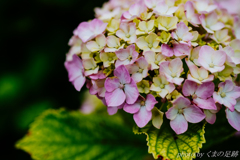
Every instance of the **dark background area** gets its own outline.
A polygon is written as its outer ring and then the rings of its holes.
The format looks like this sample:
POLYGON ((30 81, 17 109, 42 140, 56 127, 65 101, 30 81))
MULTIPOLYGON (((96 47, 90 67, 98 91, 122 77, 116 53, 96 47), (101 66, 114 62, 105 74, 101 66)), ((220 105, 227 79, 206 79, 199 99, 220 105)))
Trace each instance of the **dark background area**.
POLYGON ((1 160, 26 160, 31 159, 28 154, 20 150, 14 149, 14 144, 27 133, 29 125, 34 119, 38 115, 48 108, 56 108, 65 107, 69 109, 79 109, 81 102, 81 93, 77 92, 68 80, 68 76, 63 64, 65 60, 65 55, 69 50, 68 41, 72 35, 73 30, 77 27, 80 22, 89 20, 94 18, 94 7, 101 7, 105 0, 0 0, 0 48, 1 50, 0 59, 0 128, 1 160))
MULTIPOLYGON (((1 160, 26 160, 31 159, 28 154, 20 150, 14 148, 15 143, 26 134, 30 123, 40 114, 45 110, 49 108, 56 108, 65 107, 71 110, 75 110, 79 108, 82 100, 82 94, 76 91, 72 85, 68 81, 67 73, 63 65, 65 60, 65 56, 69 48, 67 44, 72 35, 72 31, 77 27, 80 22, 95 18, 93 8, 102 6, 104 0, 19 0, 0 0, 0 53, 0 128, 1 160)), ((211 150, 240 150, 240 139, 235 137, 227 141, 212 148, 211 150)))

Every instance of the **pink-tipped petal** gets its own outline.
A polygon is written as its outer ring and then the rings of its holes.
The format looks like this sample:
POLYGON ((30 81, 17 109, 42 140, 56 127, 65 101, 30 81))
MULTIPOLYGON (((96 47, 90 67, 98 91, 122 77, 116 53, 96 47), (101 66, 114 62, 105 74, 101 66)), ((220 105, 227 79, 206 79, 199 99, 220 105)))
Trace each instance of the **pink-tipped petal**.
POLYGON ((77 91, 80 91, 84 84, 85 84, 86 78, 81 76, 80 76, 73 81, 72 82, 72 83, 77 91))
POLYGON ((133 117, 135 122, 136 122, 137 126, 141 128, 147 125, 147 123, 151 120, 152 116, 152 112, 151 111, 147 111, 146 108, 147 107, 141 107, 139 111, 140 112, 135 113, 133 117))
POLYGON ((205 99, 197 98, 192 101, 199 107, 203 109, 205 109, 216 110, 217 108, 215 103, 213 99, 211 98, 205 99))
POLYGON ((183 110, 183 113, 187 121, 193 123, 197 123, 201 121, 205 118, 205 114, 197 107, 193 105, 189 107, 188 107, 183 110))
POLYGON ((112 77, 114 78, 107 78, 104 85, 106 89, 107 92, 111 92, 118 88, 120 84, 120 82, 118 78, 116 77, 112 77))
POLYGON ((109 115, 113 115, 117 113, 118 109, 117 107, 109 107, 108 106, 107 111, 109 115))
POLYGON ((170 125, 173 130, 178 134, 181 134, 187 131, 188 125, 188 124, 186 120, 182 114, 178 114, 175 119, 170 121, 170 125))
POLYGON ((126 99, 126 95, 124 93, 122 89, 118 88, 116 89, 112 92, 107 92, 105 93, 105 97, 107 105, 111 107, 115 107, 119 106, 124 103, 125 99, 126 99))
POLYGON ((178 110, 177 106, 176 106, 169 108, 167 112, 166 113, 166 117, 171 120, 174 120, 178 114, 178 110))
POLYGON ((155 98, 152 94, 148 94, 146 98, 145 104, 146 108, 147 111, 151 111, 154 107, 155 104, 158 103, 155 98))
POLYGON ((140 101, 137 101, 137 102, 133 104, 127 104, 126 102, 123 108, 123 110, 127 112, 132 114, 136 113, 140 110, 141 104, 140 106, 140 101))
POLYGON ((136 83, 135 83, 133 79, 131 79, 131 83, 127 84, 126 83, 124 89, 126 96, 126 102, 129 104, 133 104, 137 99, 139 95, 139 94, 136 83))
POLYGON ((120 82, 123 84, 130 83, 131 82, 131 78, 129 73, 125 66, 123 65, 122 65, 118 67, 114 70, 114 76, 118 77, 120 82))
POLYGON ((196 93, 197 96, 203 99, 205 99, 211 97, 213 94, 215 86, 213 82, 208 82, 201 84, 197 89, 195 93, 196 93))
POLYGON ((167 57, 172 57, 174 54, 173 49, 171 48, 166 44, 162 44, 161 48, 162 46, 162 54, 167 57))
POLYGON ((226 109, 226 114, 228 121, 232 127, 236 129, 238 131, 240 131, 240 112, 234 111, 233 112, 228 109, 226 109))
POLYGON ((184 95, 184 96, 188 96, 193 95, 196 91, 198 87, 197 83, 194 82, 189 80, 186 80, 183 85, 183 87, 182 91, 184 95))
POLYGON ((184 97, 178 97, 173 103, 173 105, 175 105, 180 109, 188 107, 191 103, 190 100, 184 97))
POLYGON ((213 113, 208 110, 204 110, 204 114, 206 115, 205 119, 208 123, 213 124, 215 123, 216 119, 216 114, 213 113))

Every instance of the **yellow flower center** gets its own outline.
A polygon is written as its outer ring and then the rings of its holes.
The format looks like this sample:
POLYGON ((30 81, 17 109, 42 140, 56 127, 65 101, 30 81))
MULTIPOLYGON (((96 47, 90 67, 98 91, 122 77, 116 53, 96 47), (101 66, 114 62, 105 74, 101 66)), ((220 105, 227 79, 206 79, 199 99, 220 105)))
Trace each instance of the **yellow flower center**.
POLYGON ((140 106, 145 106, 145 102, 143 101, 142 100, 140 104, 142 105, 140 106))
POLYGON ((199 77, 198 80, 201 81, 204 79, 201 77, 199 77))
POLYGON ((127 37, 125 38, 129 38, 130 36, 130 34, 128 32, 125 36, 127 37))
POLYGON ((211 62, 209 65, 210 68, 213 68, 214 66, 213 62, 212 64, 211 62))
POLYGON ((143 84, 140 86, 143 88, 145 88, 145 85, 143 84))
POLYGON ((144 72, 142 71, 144 70, 140 68, 138 71, 140 73, 144 72))
POLYGON ((157 61, 153 62, 157 65, 159 64, 159 61, 155 60, 157 61))
POLYGON ((178 112, 180 114, 184 113, 183 112, 183 109, 179 109, 178 112))
POLYGON ((191 97, 194 99, 198 98, 197 97, 197 95, 195 94, 191 97))
POLYGON ((226 97, 226 93, 224 92, 223 92, 219 95, 223 98, 226 97))
POLYGON ((173 95, 172 98, 173 99, 175 99, 177 97, 173 95))
POLYGON ((113 59, 114 58, 110 57, 109 56, 108 61, 112 61, 113 59))
POLYGON ((150 42, 148 45, 149 48, 152 48, 153 46, 150 42))
POLYGON ((129 56, 128 59, 130 62, 132 60, 132 56, 129 56))
POLYGON ((161 89, 164 89, 165 87, 164 83, 163 85, 162 83, 160 86, 161 89))
POLYGON ((174 79, 176 77, 176 73, 172 73, 171 75, 174 79))

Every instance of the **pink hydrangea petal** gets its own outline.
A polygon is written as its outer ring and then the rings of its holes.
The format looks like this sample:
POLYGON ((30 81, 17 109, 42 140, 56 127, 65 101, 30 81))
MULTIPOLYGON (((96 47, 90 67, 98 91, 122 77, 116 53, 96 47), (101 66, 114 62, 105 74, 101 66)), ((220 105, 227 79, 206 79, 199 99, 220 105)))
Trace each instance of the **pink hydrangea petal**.
POLYGON ((184 6, 186 12, 185 13, 186 16, 189 21, 190 19, 190 23, 191 23, 195 26, 197 26, 197 24, 200 24, 199 16, 196 14, 195 15, 195 10, 192 2, 191 1, 187 1, 184 6))
POLYGON ((215 53, 214 51, 212 55, 214 58, 213 59, 213 63, 218 66, 221 66, 225 63, 226 59, 226 53, 223 51, 215 51, 215 53))
POLYGON ((188 122, 195 123, 197 123, 201 121, 205 118, 205 114, 197 107, 193 105, 192 106, 185 108, 183 111, 184 116, 188 122))
POLYGON ((203 109, 205 109, 216 110, 217 108, 215 103, 213 99, 211 98, 205 99, 197 98, 192 101, 199 107, 203 109))
POLYGON ((171 83, 167 84, 169 85, 165 85, 165 88, 168 92, 169 93, 173 92, 175 88, 175 85, 171 83))
POLYGON ((77 35, 84 43, 93 38, 94 38, 95 35, 94 34, 90 29, 89 26, 91 25, 87 22, 82 22, 82 24, 81 22, 76 30, 74 30, 74 35, 77 35))
POLYGON ((240 98, 238 98, 237 101, 236 106, 235 104, 235 108, 239 113, 240 111, 240 98))
POLYGON ((223 99, 223 106, 224 104, 227 108, 228 107, 229 110, 234 111, 234 107, 236 104, 237 103, 235 98, 230 97, 226 97, 224 98, 223 99))
POLYGON ((81 76, 77 77, 73 82, 72 80, 72 83, 77 91, 80 91, 84 84, 85 84, 86 78, 81 76))
POLYGON ((220 95, 219 96, 217 92, 214 92, 213 94, 213 98, 215 102, 216 103, 223 104, 223 100, 220 95))
POLYGON ((107 92, 111 92, 118 88, 120 84, 120 82, 118 78, 116 77, 112 78, 107 78, 104 85, 106 89, 107 92))
POLYGON ((230 97, 235 98, 235 99, 240 97, 240 87, 236 86, 234 86, 233 90, 227 93, 227 97, 230 97))
POLYGON ((195 82, 199 84, 203 83, 197 79, 196 79, 192 76, 190 75, 192 74, 188 74, 187 79, 187 80, 195 82))
POLYGON ((224 70, 225 66, 224 65, 219 67, 215 66, 214 68, 208 68, 208 70, 212 73, 219 72, 223 70, 224 70))
POLYGON ((136 122, 137 126, 141 128, 147 125, 147 123, 151 120, 152 116, 152 112, 151 111, 147 111, 146 108, 147 107, 141 107, 139 111, 140 112, 135 113, 133 117, 135 122, 136 122))
POLYGON ((205 99, 211 97, 213 94, 215 86, 213 82, 206 82, 204 83, 199 86, 198 87, 195 93, 196 93, 197 96, 203 99, 205 99))
POLYGON ((128 70, 130 74, 132 74, 138 72, 139 68, 137 64, 130 64, 132 65, 127 65, 125 66, 128 70))
POLYGON ((215 24, 210 26, 211 30, 218 31, 216 30, 220 30, 226 26, 222 23, 220 22, 218 22, 215 24))
POLYGON ((184 34, 188 32, 189 30, 185 23, 184 22, 180 22, 177 24, 177 28, 176 31, 177 35, 181 38, 185 35, 184 34))
POLYGON ((170 60, 169 68, 171 68, 171 71, 174 73, 178 73, 180 76, 181 71, 182 73, 183 68, 183 64, 180 58, 177 58, 173 59, 171 62, 170 60))
POLYGON ((94 80, 101 79, 105 79, 107 77, 103 72, 103 70, 100 71, 96 74, 90 75, 89 77, 94 80))
POLYGON ((147 111, 151 111, 154 107, 155 104, 158 103, 155 98, 152 94, 148 94, 146 98, 145 104, 146 108, 147 111))
POLYGON ((208 110, 204 110, 204 113, 206 117, 205 118, 206 121, 211 124, 214 124, 216 120, 216 114, 212 113, 208 110))
POLYGON ((144 57, 139 57, 141 58, 138 58, 136 62, 137 62, 138 66, 143 69, 147 68, 148 67, 148 63, 144 57))
POLYGON ((202 82, 209 82, 214 80, 214 75, 209 75, 208 78, 203 80, 202 82))
POLYGON ((166 113, 166 117, 171 120, 175 119, 178 113, 178 109, 177 106, 172 106, 174 107, 169 108, 167 112, 166 113))
POLYGON ((228 109, 226 109, 226 114, 229 124, 238 131, 240 131, 240 112, 234 111, 232 112, 228 109))
POLYGON ((194 37, 192 34, 193 33, 188 32, 190 33, 186 33, 182 38, 183 41, 187 41, 187 42, 192 40, 194 37))
POLYGON ((124 84, 129 83, 131 82, 131 78, 129 73, 125 66, 123 65, 122 65, 118 67, 114 70, 114 76, 118 77, 120 82, 120 83, 124 84))
POLYGON ((129 104, 133 104, 137 99, 139 95, 139 94, 136 83, 135 83, 133 79, 131 79, 131 83, 127 84, 126 83, 124 89, 126 96, 126 102, 129 104))
POLYGON ((190 48, 189 45, 186 44, 176 43, 172 46, 175 46, 173 47, 174 55, 177 56, 190 55, 191 50, 191 46, 190 48))
POLYGON ((221 87, 224 89, 221 91, 225 92, 229 92, 233 90, 235 85, 234 84, 231 80, 227 80, 224 82, 219 83, 218 87, 220 88, 221 87))
POLYGON ((132 114, 136 113, 140 110, 141 104, 140 106, 141 101, 137 101, 137 102, 133 104, 127 104, 126 102, 123 108, 123 110, 127 112, 132 114))
POLYGON ((133 73, 132 76, 131 76, 134 81, 134 82, 138 83, 139 82, 143 79, 142 73, 136 72, 137 73, 133 73))
POLYGON ((116 107, 124 103, 124 102, 126 98, 126 96, 122 89, 118 88, 116 89, 112 92, 106 92, 105 95, 106 102, 108 106, 112 107, 116 107))
POLYGON ((191 103, 190 100, 184 97, 178 97, 173 103, 173 105, 175 105, 180 109, 188 107, 191 103))
POLYGON ((170 8, 169 8, 166 14, 170 16, 174 13, 176 12, 179 7, 172 7, 170 8))
POLYGON ((125 49, 121 49, 115 52, 117 57, 121 60, 124 60, 128 58, 130 54, 129 51, 130 50, 125 49))
POLYGON ((121 61, 122 60, 117 60, 115 64, 115 68, 116 68, 122 65, 127 65, 131 64, 129 60, 128 59, 121 61))
POLYGON ((171 48, 166 44, 162 44, 161 49, 162 49, 162 53, 164 56, 171 57, 174 55, 173 49, 171 48))
POLYGON ((188 125, 187 121, 186 120, 182 114, 178 114, 175 119, 170 121, 170 125, 172 129, 177 133, 175 134, 181 134, 187 131, 188 125))
POLYGON ((173 78, 171 82, 177 84, 177 85, 181 85, 184 79, 185 78, 173 78))
POLYGON ((209 67, 210 62, 211 64, 211 59, 209 55, 214 52, 215 52, 213 48, 209 46, 204 45, 204 47, 203 45, 199 51, 199 56, 198 60, 199 64, 205 68, 206 69, 210 68, 209 67))
POLYGON ((164 61, 166 62, 162 62, 160 65, 160 73, 164 73, 167 77, 167 75, 171 75, 171 71, 169 70, 169 66, 170 62, 168 61, 164 61))
POLYGON ((103 33, 103 32, 106 28, 108 24, 107 23, 103 23, 101 20, 94 18, 96 19, 94 19, 90 22, 82 22, 74 32, 74 34, 79 36, 84 43, 94 38, 98 35, 102 33, 103 33))
POLYGON ((196 91, 198 87, 197 83, 194 82, 189 80, 186 80, 183 85, 183 87, 182 91, 184 95, 184 96, 188 96, 193 95, 196 91))
POLYGON ((80 91, 84 84, 86 80, 85 76, 83 74, 83 65, 81 60, 77 55, 73 55, 73 57, 72 61, 67 61, 64 63, 66 70, 67 68, 68 73, 69 81, 72 82, 72 83, 77 91, 80 91))
POLYGON ((84 70, 83 65, 81 60, 77 55, 73 55, 72 60, 73 61, 67 61, 64 63, 66 70, 67 68, 68 73, 69 81, 73 81, 75 79, 80 76, 83 76, 83 72, 84 70))
POLYGON ((187 64, 191 74, 194 78, 198 78, 199 76, 198 71, 198 67, 191 62, 190 60, 186 59, 185 60, 185 61, 187 64))
POLYGON ((113 115, 117 113, 118 109, 117 107, 107 107, 107 111, 109 115, 113 115))

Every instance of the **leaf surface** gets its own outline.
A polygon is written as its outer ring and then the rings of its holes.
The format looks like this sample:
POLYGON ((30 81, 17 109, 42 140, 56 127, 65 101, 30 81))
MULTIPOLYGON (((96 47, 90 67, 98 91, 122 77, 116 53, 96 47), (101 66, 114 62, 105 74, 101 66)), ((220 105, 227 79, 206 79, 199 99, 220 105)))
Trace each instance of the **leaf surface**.
POLYGON ((16 147, 30 153, 33 159, 46 160, 91 160, 95 159, 102 160, 112 160, 110 159, 127 160, 129 159, 134 160, 144 159, 147 154, 147 148, 144 143, 144 137, 140 137, 133 134, 131 129, 125 126, 119 117, 96 115, 93 114, 89 115, 84 115, 77 111, 69 112, 63 109, 58 110, 49 110, 45 112, 32 123, 28 134, 16 144, 16 147))
POLYGON ((205 123, 202 122, 197 124, 191 124, 189 123, 188 129, 185 133, 178 135, 170 128, 169 121, 165 118, 163 124, 160 129, 156 129, 156 128, 149 124, 146 127, 142 128, 134 127, 134 133, 137 134, 141 134, 143 133, 147 135, 147 138, 148 152, 153 154, 153 156, 156 160, 159 157, 163 157, 164 159, 185 160, 190 160, 196 157, 196 153, 199 153, 200 149, 201 147, 202 149, 202 144, 205 143, 204 133, 205 123))

